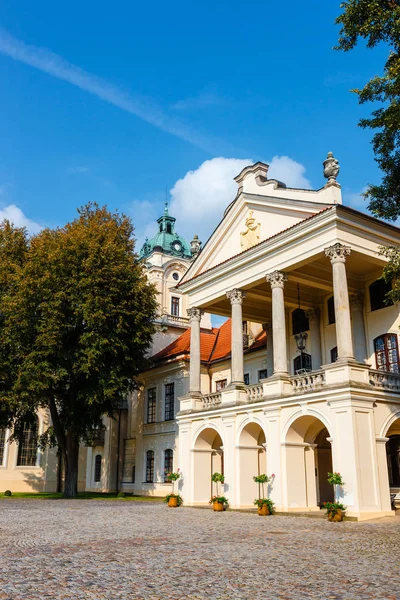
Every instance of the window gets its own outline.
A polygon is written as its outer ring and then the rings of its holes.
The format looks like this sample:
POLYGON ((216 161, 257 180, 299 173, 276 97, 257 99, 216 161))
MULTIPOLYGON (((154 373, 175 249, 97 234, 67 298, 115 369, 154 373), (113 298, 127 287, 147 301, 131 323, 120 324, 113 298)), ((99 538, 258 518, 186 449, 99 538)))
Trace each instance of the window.
POLYGON ((327 302, 328 316, 328 324, 332 324, 335 323, 335 313, 334 302, 334 298, 333 296, 329 298, 327 302))
POLYGON ((173 450, 169 449, 168 449, 164 451, 164 482, 170 482, 170 481, 167 476, 167 474, 171 473, 173 470, 173 450))
POLYGON ((381 336, 380 336, 374 340, 374 345, 377 369, 384 371, 400 373, 399 364, 398 343, 397 338, 397 334, 386 334, 381 336))
POLYGON ((268 369, 263 369, 258 371, 258 380, 266 379, 268 377, 267 370, 268 369))
POLYGON ((6 432, 4 429, 0 429, 0 466, 2 466, 3 465, 5 449, 5 438, 6 432))
POLYGON ((147 391, 147 417, 146 421, 148 424, 151 423, 155 423, 156 421, 156 388, 152 388, 147 391))
POLYGON ((175 271, 172 275, 173 279, 176 281, 180 280, 179 279, 179 274, 176 272, 175 271))
POLYGON ((385 299, 387 293, 392 289, 390 284, 387 284, 383 279, 379 279, 373 283, 369 286, 370 300, 371 311, 378 310, 384 308, 393 304, 392 302, 385 299))
POLYGON ((98 454, 97 454, 95 458, 94 476, 94 480, 95 482, 99 482, 101 481, 102 461, 102 455, 98 454))
POLYGON ((216 384, 216 392, 220 391, 226 387, 227 385, 227 379, 222 379, 224 380, 219 380, 215 382, 216 384))
POLYGON ((297 334, 301 332, 309 331, 309 320, 306 315, 303 309, 298 308, 293 311, 292 316, 292 323, 293 335, 297 334))
POLYGON ((167 223, 166 226, 166 232, 170 234, 172 233, 172 228, 171 223, 167 223))
POLYGON ((307 371, 311 371, 312 369, 312 362, 311 355, 310 355, 306 353, 302 353, 294 359, 294 372, 296 375, 300 371, 306 370, 307 371))
POLYGON ((333 348, 332 348, 330 352, 331 359, 331 363, 333 363, 337 361, 338 357, 338 353, 337 346, 333 348))
POLYGON ((154 451, 151 450, 146 452, 146 483, 152 483, 154 480, 154 451))
POLYGON ((245 385, 249 385, 250 381, 250 378, 249 373, 245 373, 244 376, 244 381, 245 385))
POLYGON ((171 315, 174 316, 179 316, 179 298, 177 297, 171 297, 171 315))
POLYGON ((22 439, 19 441, 17 462, 17 466, 36 466, 37 458, 37 445, 38 429, 37 424, 32 424, 26 423, 24 426, 22 439))
POLYGON ((174 383, 170 383, 165 385, 165 417, 164 417, 166 421, 174 419, 174 411, 175 406, 174 395, 174 383))

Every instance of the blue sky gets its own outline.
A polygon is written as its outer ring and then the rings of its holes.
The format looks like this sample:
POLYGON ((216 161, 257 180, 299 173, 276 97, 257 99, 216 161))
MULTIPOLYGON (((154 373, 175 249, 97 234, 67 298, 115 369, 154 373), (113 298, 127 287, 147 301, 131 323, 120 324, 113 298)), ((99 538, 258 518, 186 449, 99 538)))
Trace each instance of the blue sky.
POLYGON ((276 175, 290 185, 309 185, 317 189, 323 185, 322 162, 331 149, 342 165, 339 178, 346 202, 360 208, 359 193, 368 183, 380 181, 370 142, 371 134, 357 127, 358 118, 369 113, 370 107, 360 107, 349 88, 362 86, 370 77, 381 72, 387 49, 358 49, 348 54, 332 51, 339 32, 333 21, 340 11, 340 2, 246 2, 157 2, 67 2, 19 0, 0 0, 0 83, 0 209, 16 221, 27 222, 34 232, 40 226, 58 226, 75 217, 77 207, 91 200, 128 212, 136 226, 139 240, 152 233, 154 219, 161 213, 166 187, 172 191, 172 207, 176 212, 178 233, 189 238, 197 231, 204 239, 235 192, 232 178, 248 160, 271 161, 276 175))

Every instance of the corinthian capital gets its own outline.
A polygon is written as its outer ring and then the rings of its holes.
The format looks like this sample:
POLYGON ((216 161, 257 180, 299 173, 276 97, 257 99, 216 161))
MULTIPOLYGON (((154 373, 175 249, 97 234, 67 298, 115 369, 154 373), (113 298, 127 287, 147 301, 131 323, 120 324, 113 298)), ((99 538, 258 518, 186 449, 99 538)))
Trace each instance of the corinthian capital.
POLYGON ((272 289, 277 288, 283 288, 284 286, 285 281, 287 281, 288 277, 286 273, 277 270, 267 275, 266 274, 266 279, 270 284, 272 289))
POLYGON ((350 305, 353 310, 362 310, 363 306, 363 295, 361 294, 351 294, 349 297, 350 305))
POLYGON ((243 300, 246 296, 245 292, 239 289, 233 289, 233 290, 226 292, 226 296, 230 301, 232 305, 235 304, 242 304, 243 300))
POLYGON ((325 249, 325 255, 330 258, 332 264, 339 262, 346 262, 346 256, 350 255, 352 249, 348 246, 343 245, 339 243, 337 243, 332 246, 325 249))
POLYGON ((204 313, 204 311, 199 308, 194 307, 192 308, 187 309, 187 314, 191 322, 192 321, 200 321, 202 316, 204 313))

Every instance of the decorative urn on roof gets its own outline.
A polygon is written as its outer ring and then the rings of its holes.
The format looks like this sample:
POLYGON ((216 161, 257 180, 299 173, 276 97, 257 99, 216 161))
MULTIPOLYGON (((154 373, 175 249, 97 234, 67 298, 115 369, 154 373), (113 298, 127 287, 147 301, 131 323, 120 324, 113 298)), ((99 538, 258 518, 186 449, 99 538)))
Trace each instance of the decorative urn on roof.
POLYGON ((328 152, 327 159, 323 163, 323 167, 324 177, 328 180, 328 184, 336 182, 336 179, 339 173, 340 167, 338 160, 334 157, 332 152, 328 152))
POLYGON ((199 253, 201 248, 201 242, 199 239, 198 235, 195 234, 192 241, 190 242, 191 252, 193 259, 195 259, 199 253))

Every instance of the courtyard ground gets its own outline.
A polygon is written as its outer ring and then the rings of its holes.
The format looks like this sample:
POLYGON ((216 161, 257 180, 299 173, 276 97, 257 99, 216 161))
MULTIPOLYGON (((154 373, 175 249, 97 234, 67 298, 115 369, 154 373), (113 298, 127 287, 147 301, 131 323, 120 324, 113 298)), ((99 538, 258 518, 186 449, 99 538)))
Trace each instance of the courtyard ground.
POLYGON ((165 504, 141 502, 81 500, 10 499, 0 500, 0 598, 14 600, 25 599, 125 599, 167 600, 194 599, 198 600, 273 599, 368 599, 373 598, 400 599, 400 518, 363 522, 329 523, 323 519, 278 516, 261 518, 255 514, 232 512, 217 513, 189 508, 169 509, 165 504))

